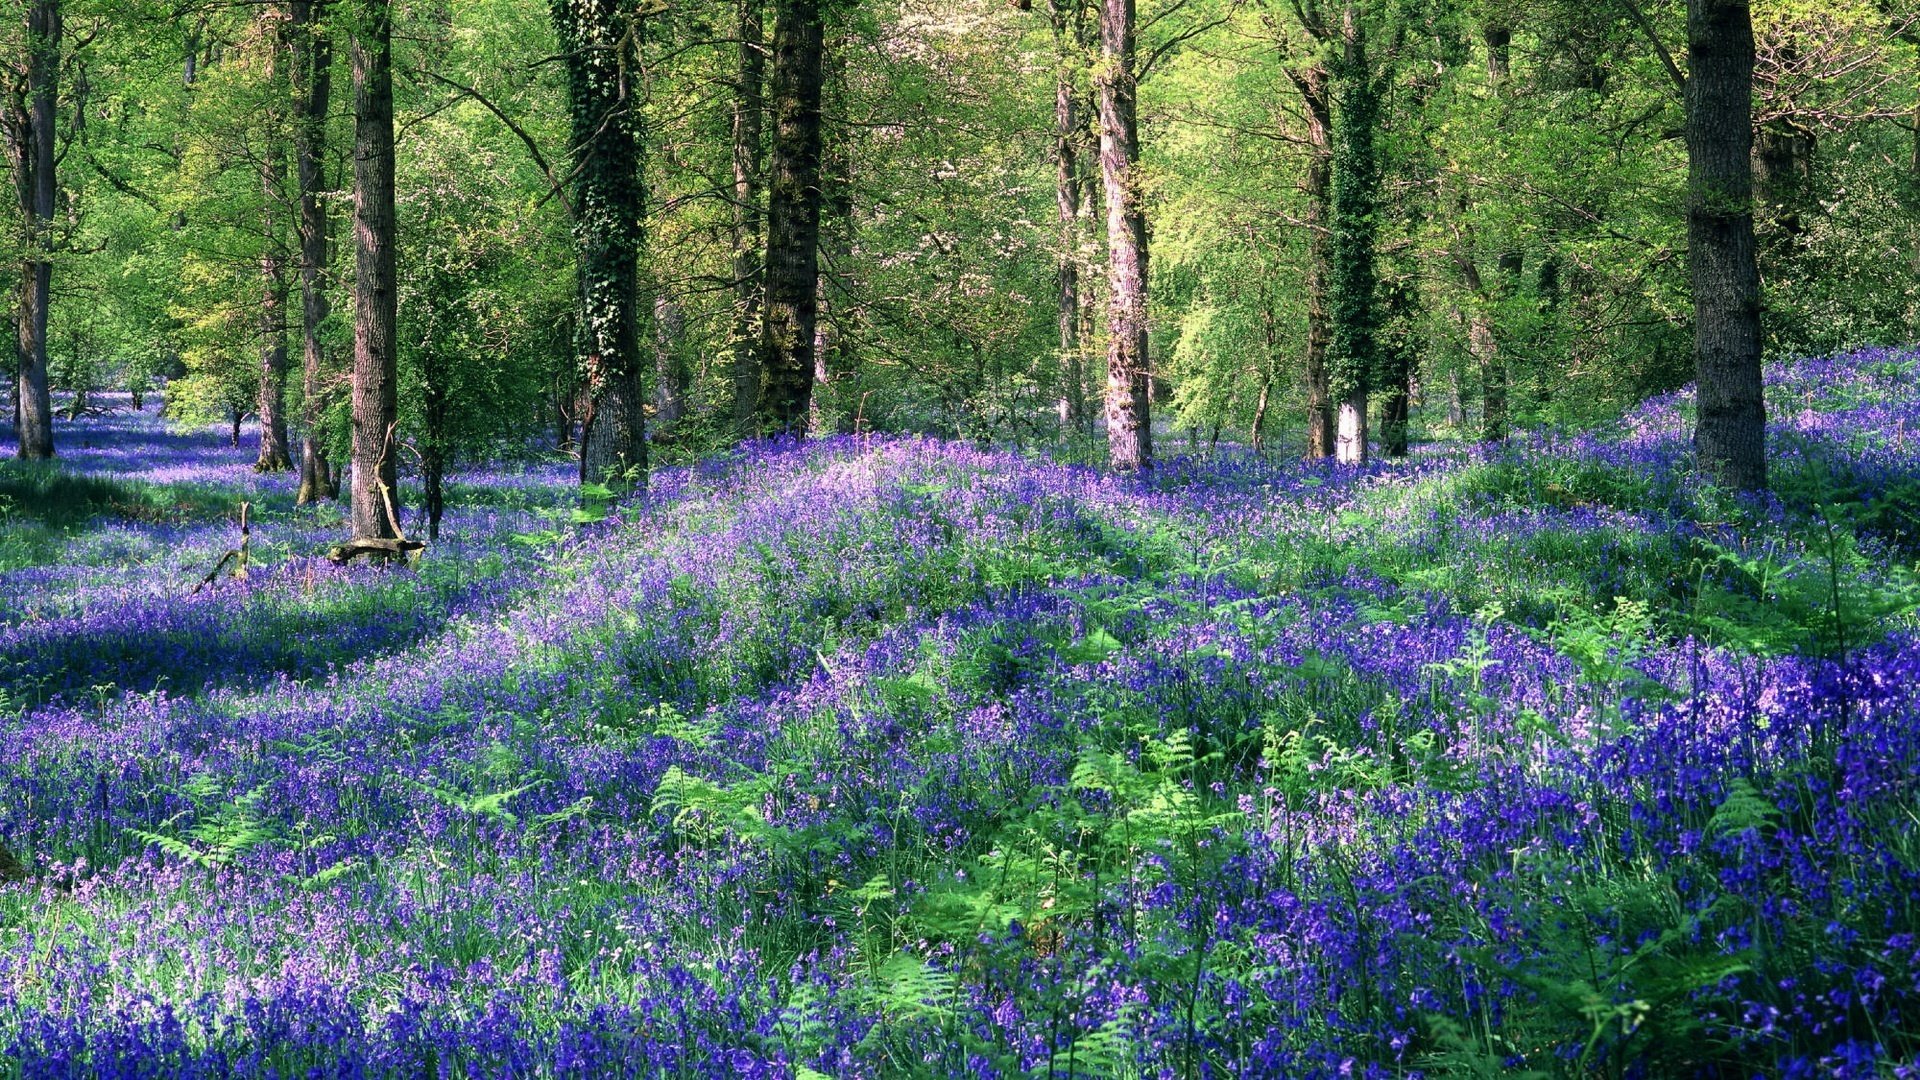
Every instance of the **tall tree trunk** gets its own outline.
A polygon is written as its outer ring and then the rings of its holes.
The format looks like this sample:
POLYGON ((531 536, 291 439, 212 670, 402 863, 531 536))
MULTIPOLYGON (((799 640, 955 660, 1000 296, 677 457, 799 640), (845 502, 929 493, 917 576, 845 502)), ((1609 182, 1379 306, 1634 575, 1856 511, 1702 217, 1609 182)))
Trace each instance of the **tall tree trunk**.
POLYGON ((269 86, 274 87, 276 104, 263 112, 265 150, 260 161, 262 255, 262 302, 259 317, 260 374, 255 409, 261 423, 255 471, 275 472, 291 468, 286 411, 286 386, 288 367, 286 307, 289 293, 286 244, 279 210, 285 201, 286 158, 284 118, 277 103, 283 50, 288 46, 287 12, 279 5, 263 8, 258 16, 266 49, 262 72, 269 86))
POLYGON ((639 16, 625 0, 554 0, 551 13, 567 63, 575 184, 575 238, 582 309, 578 340, 588 399, 581 437, 581 482, 632 478, 644 485, 647 456, 642 383, 640 281, 646 195, 641 157, 642 125, 638 63, 639 16))
POLYGON ((1702 467, 1719 482, 1741 491, 1766 487, 1765 412, 1762 393, 1760 297, 1753 224, 1752 173, 1752 77, 1755 49, 1749 6, 1742 0, 1688 0, 1689 74, 1686 84, 1686 130, 1689 155, 1688 260, 1695 307, 1694 346, 1698 392, 1696 445, 1702 467))
POLYGON ((1085 366, 1079 335, 1081 313, 1079 224, 1081 179, 1078 152, 1084 122, 1079 113, 1079 76, 1084 64, 1079 40, 1084 22, 1084 0, 1052 0, 1052 20, 1056 57, 1055 129, 1056 206, 1059 250, 1057 254, 1057 311, 1060 379, 1059 420, 1063 430, 1070 433, 1082 430, 1087 412, 1085 366))
POLYGON ((338 482, 332 471, 321 426, 324 408, 326 362, 321 331, 331 309, 326 277, 330 257, 327 212, 321 197, 327 188, 323 167, 326 123, 331 97, 332 39, 326 23, 327 0, 292 0, 292 135, 299 206, 298 213, 299 276, 302 310, 302 428, 300 474, 297 502, 301 504, 338 496, 338 482))
POLYGON ((354 201, 356 272, 354 287, 354 348, 352 390, 352 467, 349 509, 355 539, 390 539, 399 536, 396 427, 397 419, 396 335, 397 316, 393 104, 391 73, 391 26, 388 0, 359 0, 350 48, 355 100, 354 201))
MULTIPOLYGON (((825 124, 823 117, 822 198, 819 246, 822 260, 817 277, 818 290, 814 353, 815 375, 811 421, 814 431, 850 433, 854 414, 845 382, 856 373, 856 362, 845 330, 855 315, 849 303, 852 282, 848 272, 855 236, 852 140, 854 129, 846 123, 825 124)), ((845 39, 825 49, 823 57, 823 98, 844 119, 848 103, 845 39)))
POLYGON ((1100 129, 1100 154, 1107 218, 1109 288, 1106 411, 1109 458, 1113 468, 1127 472, 1152 467, 1151 391, 1146 310, 1148 271, 1148 239, 1145 209, 1135 172, 1139 155, 1137 119, 1136 10, 1134 0, 1104 0, 1100 23, 1100 59, 1096 74, 1100 129))
POLYGON ((1300 70, 1287 69, 1286 73, 1301 97, 1307 121, 1308 157, 1303 186, 1307 201, 1308 254, 1306 272, 1307 337, 1305 371, 1307 411, 1307 457, 1315 459, 1333 456, 1335 439, 1335 417, 1329 385, 1327 353, 1331 337, 1331 317, 1328 294, 1332 275, 1332 106, 1329 72, 1325 64, 1316 61, 1300 70))
POLYGON ((1368 392, 1378 363, 1375 238, 1380 172, 1374 137, 1378 119, 1378 94, 1366 50, 1365 29, 1357 4, 1347 3, 1342 26, 1343 49, 1334 74, 1338 83, 1337 124, 1332 173, 1332 218, 1331 339, 1329 345, 1329 389, 1338 409, 1335 458, 1343 464, 1364 464, 1368 457, 1368 392))
POLYGON ((760 428, 770 434, 805 435, 814 378, 814 337, 817 314, 818 249, 821 203, 823 31, 819 0, 777 0, 770 82, 774 128, 770 172, 766 275, 766 303, 762 347, 765 388, 758 412, 760 428))
POLYGON ((764 291, 762 219, 760 205, 763 172, 764 86, 765 64, 761 0, 736 0, 739 62, 735 83, 731 125, 734 190, 732 214, 732 274, 734 279, 733 322, 730 338, 734 387, 734 425, 738 437, 752 436, 765 374, 761 367, 760 322, 764 291))
POLYGON ((260 422, 259 448, 255 465, 256 472, 283 471, 291 468, 286 416, 286 382, 288 374, 286 312, 289 290, 286 271, 287 255, 280 230, 277 204, 283 197, 285 161, 276 149, 268 152, 260 167, 264 202, 262 225, 265 244, 261 259, 263 297, 259 322, 261 367, 256 409, 260 422))
POLYGON ((7 143, 20 209, 22 260, 17 313, 16 416, 19 458, 48 459, 55 454, 49 384, 47 333, 52 277, 51 246, 56 194, 56 110, 63 24, 59 0, 30 0, 25 15, 27 58, 25 83, 16 86, 4 112, 7 143))

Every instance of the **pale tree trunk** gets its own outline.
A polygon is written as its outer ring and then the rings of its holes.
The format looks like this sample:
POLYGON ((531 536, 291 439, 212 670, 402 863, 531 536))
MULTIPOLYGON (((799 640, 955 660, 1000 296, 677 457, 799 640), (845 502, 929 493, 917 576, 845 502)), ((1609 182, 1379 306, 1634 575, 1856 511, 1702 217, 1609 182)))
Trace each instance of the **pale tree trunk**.
POLYGON ((765 60, 760 0, 736 0, 739 56, 731 118, 733 179, 732 238, 732 273, 734 280, 733 321, 730 342, 733 367, 735 431, 740 438, 753 435, 764 375, 760 361, 760 320, 764 291, 762 219, 759 202, 763 175, 764 81, 765 60))
POLYGON ((321 196, 327 189, 323 168, 326 118, 330 107, 332 51, 326 20, 326 0, 292 0, 292 38, 293 119, 292 132, 298 200, 299 275, 302 311, 302 428, 300 474, 297 502, 301 504, 338 496, 338 485, 330 464, 319 421, 324 409, 326 362, 321 331, 331 309, 325 277, 330 259, 327 212, 321 196))
POLYGON ((1106 417, 1110 464, 1119 471, 1150 469, 1153 463, 1146 297, 1148 274, 1148 243, 1146 213, 1135 173, 1139 155, 1137 117, 1137 74, 1135 68, 1136 8, 1133 0, 1104 0, 1100 25, 1100 58, 1095 81, 1099 101, 1100 155, 1107 217, 1109 294, 1106 417))
POLYGON ((1696 445, 1702 467, 1719 482, 1741 491, 1766 488, 1765 403, 1762 396, 1760 295, 1753 226, 1752 171, 1752 77, 1755 49, 1749 6, 1740 0, 1688 0, 1689 74, 1686 84, 1686 126, 1689 157, 1688 258, 1695 308, 1694 346, 1698 392, 1696 445))
POLYGON ((30 459, 49 459, 55 453, 49 383, 47 333, 52 274, 51 249, 56 196, 56 111, 63 23, 59 0, 30 0, 24 17, 27 48, 24 84, 16 84, 3 116, 9 156, 15 181, 21 225, 19 240, 22 257, 17 314, 16 410, 17 456, 30 459))
POLYGON ((765 389, 759 406, 757 427, 766 433, 799 437, 806 432, 813 386, 821 198, 823 31, 819 0, 777 0, 770 77, 770 103, 774 124, 770 170, 765 276, 766 288, 762 349, 765 389))
POLYGON ((350 512, 354 539, 391 539, 399 536, 397 474, 396 280, 393 101, 391 75, 391 27, 388 0, 359 0, 350 48, 355 100, 354 199, 356 261, 352 395, 352 463, 350 512))

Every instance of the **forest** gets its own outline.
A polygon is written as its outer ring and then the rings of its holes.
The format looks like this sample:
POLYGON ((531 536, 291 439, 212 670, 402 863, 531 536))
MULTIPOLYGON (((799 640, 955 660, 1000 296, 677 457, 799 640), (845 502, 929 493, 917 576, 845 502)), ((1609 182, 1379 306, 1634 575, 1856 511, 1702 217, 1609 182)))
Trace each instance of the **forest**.
POLYGON ((3 0, 0 130, 15 194, 0 209, 17 281, 0 459, 0 1077, 1427 1078, 1920 1077, 1920 2, 1865 0, 3 0))

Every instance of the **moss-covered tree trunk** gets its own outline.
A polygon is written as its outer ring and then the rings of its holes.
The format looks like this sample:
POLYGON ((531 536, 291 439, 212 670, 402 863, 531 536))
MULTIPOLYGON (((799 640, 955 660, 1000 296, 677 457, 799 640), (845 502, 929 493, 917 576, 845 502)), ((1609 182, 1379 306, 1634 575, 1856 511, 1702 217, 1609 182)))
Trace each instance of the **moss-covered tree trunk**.
POLYGON ((1298 69, 1284 69, 1301 98, 1306 120, 1307 161, 1302 186, 1306 197, 1305 220, 1309 255, 1304 269, 1307 324, 1305 369, 1307 456, 1318 460, 1334 453, 1335 415, 1330 392, 1327 361, 1331 332, 1329 288, 1333 276, 1332 209, 1333 120, 1329 70, 1325 64, 1315 60, 1298 69))
POLYGON ((642 376, 648 358, 642 358, 641 264, 645 246, 639 54, 640 16, 628 0, 555 0, 550 11, 566 63, 574 172, 574 232, 581 313, 576 342, 588 401, 581 434, 581 481, 588 484, 614 479, 643 483, 648 466, 642 376))
POLYGON ((765 434, 805 435, 816 371, 814 362, 821 203, 823 55, 824 35, 819 0, 777 0, 768 100, 774 123, 770 165, 765 273, 766 289, 761 358, 765 385, 758 411, 758 428, 765 434))
POLYGON ((1329 392, 1337 407, 1336 459, 1344 464, 1364 464, 1368 457, 1368 393, 1378 363, 1375 246, 1380 174, 1375 138, 1378 121, 1378 92, 1367 52, 1365 24, 1357 4, 1348 3, 1343 14, 1342 49, 1332 74, 1335 82, 1335 134, 1331 176, 1332 187, 1329 373, 1329 392))

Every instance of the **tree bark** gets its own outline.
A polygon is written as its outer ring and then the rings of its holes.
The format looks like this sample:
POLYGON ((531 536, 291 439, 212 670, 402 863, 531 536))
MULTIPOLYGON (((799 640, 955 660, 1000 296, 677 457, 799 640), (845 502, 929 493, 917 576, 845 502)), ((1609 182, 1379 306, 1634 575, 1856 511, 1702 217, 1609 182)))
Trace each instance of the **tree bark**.
POLYGON ((354 203, 356 261, 352 395, 352 472, 350 488, 350 513, 354 539, 389 539, 399 537, 396 434, 397 412, 396 339, 397 306, 394 183, 394 144, 390 12, 388 0, 359 0, 350 48, 355 100, 354 203))
POLYGON ((256 409, 260 422, 259 448, 254 469, 261 472, 283 471, 291 468, 286 412, 286 382, 288 374, 288 355, 286 335, 286 308, 289 291, 286 270, 287 255, 281 236, 276 204, 282 198, 286 163, 275 147, 265 157, 260 170, 264 200, 262 218, 264 245, 261 260, 263 295, 259 322, 261 367, 256 409))
POLYGON ((5 109, 7 147, 15 181, 21 225, 19 239, 22 258, 17 315, 16 409, 17 456, 41 460, 55 455, 48 375, 47 330, 52 281, 51 228, 56 208, 56 111, 63 23, 59 0, 31 0, 24 15, 27 52, 24 84, 16 84, 5 109))
POLYGON ((1368 459, 1368 392, 1378 361, 1375 250, 1376 215, 1380 177, 1374 134, 1378 119, 1378 95, 1366 50, 1365 29, 1357 5, 1349 2, 1343 16, 1341 57, 1333 74, 1338 83, 1337 125, 1332 173, 1332 221, 1331 336, 1328 361, 1330 392, 1338 407, 1335 457, 1343 464, 1363 465, 1368 459))
POLYGON ((766 304, 761 358, 765 383, 756 425, 765 433, 799 437, 805 434, 814 379, 814 340, 817 315, 818 248, 821 204, 823 29, 819 0, 777 0, 770 85, 774 132, 771 158, 766 259, 766 304))
POLYGON ((1332 274, 1332 106, 1329 71, 1324 64, 1316 62, 1297 74, 1288 72, 1301 96, 1306 112, 1309 149, 1304 185, 1307 198, 1308 258, 1306 270, 1307 344, 1305 369, 1307 409, 1307 457, 1317 459, 1333 456, 1336 433, 1326 356, 1332 336, 1329 291, 1332 274))
POLYGON ((734 189, 732 215, 732 273, 734 280, 733 323, 730 339, 734 387, 733 416, 736 434, 743 438, 753 435, 764 376, 760 362, 760 321, 764 287, 760 192, 764 168, 763 133, 765 58, 760 0, 736 0, 739 62, 735 85, 731 124, 734 189))
POLYGON ((578 341, 588 400, 581 436, 581 483, 629 480, 644 485, 648 466, 642 381, 640 283, 645 204, 638 66, 639 17, 624 0, 554 0, 552 15, 567 64, 575 181, 575 236, 581 305, 578 341))
MULTIPOLYGON (((266 148, 260 161, 262 258, 262 300, 258 324, 260 369, 256 406, 260 427, 256 472, 282 472, 291 468, 286 411, 286 384, 288 372, 286 313, 289 292, 286 247, 279 212, 283 202, 286 173, 285 131, 278 104, 264 111, 266 148)), ((266 51, 263 73, 270 87, 278 83, 282 54, 288 32, 285 11, 276 5, 260 12, 266 51)))
POLYGON ((1083 0, 1052 0, 1052 24, 1056 55, 1055 129, 1056 207, 1059 250, 1057 256, 1057 312, 1060 378, 1059 421, 1064 432, 1077 433, 1085 426, 1087 409, 1085 367, 1079 333, 1081 315, 1079 230, 1081 177, 1078 150, 1084 122, 1078 109, 1084 15, 1083 0))
POLYGON ((1744 0, 1688 0, 1689 76, 1686 82, 1686 127, 1689 163, 1688 260, 1695 307, 1694 346, 1698 392, 1696 446, 1703 469, 1721 483, 1741 491, 1766 487, 1765 412, 1762 391, 1760 297, 1753 222, 1752 173, 1752 78, 1755 50, 1750 11, 1744 0))
POLYGON ((1136 16, 1135 0, 1104 0, 1100 22, 1100 58, 1095 79, 1100 121, 1100 156, 1107 217, 1109 294, 1106 411, 1109 457, 1112 467, 1123 472, 1150 469, 1153 463, 1146 297, 1149 252, 1146 214, 1135 172, 1139 155, 1137 119, 1136 16))
POLYGON ((321 196, 327 189, 323 166, 326 122, 331 96, 332 39, 325 22, 327 0, 292 0, 292 46, 293 112, 292 139, 298 195, 298 265, 302 310, 302 430, 298 504, 338 496, 338 484, 332 470, 320 424, 324 409, 326 360, 321 332, 331 310, 326 278, 330 258, 327 212, 321 196))
MULTIPOLYGON (((854 416, 845 382, 856 374, 856 362, 845 330, 855 314, 848 302, 852 288, 848 271, 855 239, 853 184, 852 128, 845 124, 827 125, 823 116, 822 197, 819 247, 822 259, 817 276, 818 292, 814 349, 815 379, 811 423, 813 431, 850 433, 854 416)), ((823 55, 823 102, 832 101, 835 111, 844 117, 849 102, 844 40, 826 48, 823 55)))

